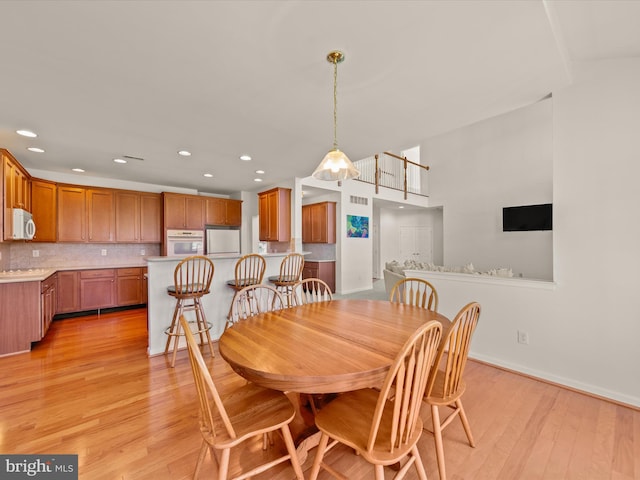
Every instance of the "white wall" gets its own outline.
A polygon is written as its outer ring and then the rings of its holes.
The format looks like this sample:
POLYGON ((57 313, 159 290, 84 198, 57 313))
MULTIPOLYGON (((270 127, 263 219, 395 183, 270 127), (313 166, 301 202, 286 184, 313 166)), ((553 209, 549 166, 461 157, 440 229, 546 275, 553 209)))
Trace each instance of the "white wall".
MULTIPOLYGON (((465 280, 438 280, 436 286, 439 292, 442 313, 451 317, 467 302, 477 300, 484 304, 471 355, 504 366, 640 407, 640 315, 636 300, 640 285, 640 223, 636 210, 640 202, 640 134, 640 58, 579 63, 574 65, 575 80, 572 86, 553 93, 554 285, 538 288, 529 286, 514 288, 505 280, 496 283, 465 280), (517 344, 517 329, 529 332, 530 345, 517 344)), ((433 167, 431 185, 438 184, 440 169, 433 167)), ((439 195, 445 205, 445 223, 447 218, 448 199, 444 190, 439 195)))
POLYGON ((552 231, 502 232, 502 207, 552 202, 552 103, 549 98, 534 105, 471 125, 427 140, 422 147, 423 162, 431 166, 429 177, 430 206, 444 206, 444 264, 449 265, 461 265, 472 262, 478 271, 502 267, 512 268, 515 274, 528 278, 551 280, 553 276, 552 231))

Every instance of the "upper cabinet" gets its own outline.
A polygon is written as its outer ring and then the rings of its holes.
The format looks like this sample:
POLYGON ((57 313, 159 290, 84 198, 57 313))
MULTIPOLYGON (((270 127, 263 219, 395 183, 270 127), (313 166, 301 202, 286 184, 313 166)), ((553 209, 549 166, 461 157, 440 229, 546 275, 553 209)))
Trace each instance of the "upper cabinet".
POLYGON ((160 194, 124 190, 115 192, 115 226, 116 242, 123 243, 161 243, 161 198, 160 194))
POLYGON ((336 243, 336 202, 323 202, 315 204, 305 205, 302 208, 302 243, 327 243, 331 244, 336 243))
POLYGON ((103 243, 115 241, 115 224, 113 191, 109 189, 87 189, 80 187, 64 185, 58 185, 58 242, 90 242, 103 243))
POLYGON ((203 230, 205 222, 205 197, 193 195, 188 195, 163 192, 164 229, 178 229, 203 230))
POLYGON ((86 226, 87 222, 86 205, 86 191, 84 188, 67 185, 58 185, 58 241, 63 242, 87 242, 86 226))
POLYGON ((115 220, 114 191, 109 189, 87 189, 86 193, 88 220, 88 242, 102 243, 115 241, 115 220))
POLYGON ((37 179, 33 179, 31 183, 31 199, 33 219, 36 226, 36 232, 32 241, 37 242, 55 242, 57 238, 57 187, 55 183, 49 181, 37 179))
POLYGON ((4 149, 0 149, 0 155, 2 162, 1 166, 3 171, 4 215, 4 219, 3 223, 4 229, 3 238, 11 241, 13 233, 13 219, 12 208, 18 208, 30 211, 31 207, 30 180, 30 175, 10 153, 4 149))
POLYGON ((228 199, 213 197, 206 197, 206 203, 205 224, 215 226, 241 226, 242 201, 238 200, 228 199))
POLYGON ((291 235, 291 189, 285 188, 275 188, 258 194, 259 199, 259 237, 260 241, 270 241, 281 242, 290 241, 291 235))
POLYGON ((72 185, 59 185, 35 178, 32 182, 32 196, 34 221, 37 227, 35 241, 56 241, 56 234, 51 225, 57 225, 57 242, 132 243, 161 243, 161 194, 103 188, 88 188, 72 185))

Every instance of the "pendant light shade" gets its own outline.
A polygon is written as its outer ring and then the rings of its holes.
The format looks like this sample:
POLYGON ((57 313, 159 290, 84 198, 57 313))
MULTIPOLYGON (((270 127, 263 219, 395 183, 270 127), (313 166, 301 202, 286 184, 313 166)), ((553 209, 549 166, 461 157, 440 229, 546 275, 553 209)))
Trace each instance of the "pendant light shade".
POLYGON ((334 93, 333 97, 334 105, 334 137, 333 148, 327 153, 322 161, 312 175, 316 179, 328 181, 339 181, 357 178, 360 173, 353 165, 345 153, 338 149, 337 136, 337 64, 344 60, 344 54, 339 51, 332 51, 327 56, 327 60, 334 65, 334 93))

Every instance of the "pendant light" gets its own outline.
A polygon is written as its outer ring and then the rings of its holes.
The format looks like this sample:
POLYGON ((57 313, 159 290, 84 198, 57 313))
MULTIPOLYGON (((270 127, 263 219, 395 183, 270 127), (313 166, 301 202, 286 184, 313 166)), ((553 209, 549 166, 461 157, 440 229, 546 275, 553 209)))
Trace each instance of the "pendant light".
POLYGON ((345 153, 338 149, 337 136, 337 65, 344 60, 344 54, 340 51, 332 51, 327 56, 327 60, 334 65, 334 92, 333 96, 334 110, 334 134, 333 149, 328 152, 320 164, 312 174, 313 177, 320 180, 333 181, 339 181, 357 178, 360 173, 353 165, 345 153))

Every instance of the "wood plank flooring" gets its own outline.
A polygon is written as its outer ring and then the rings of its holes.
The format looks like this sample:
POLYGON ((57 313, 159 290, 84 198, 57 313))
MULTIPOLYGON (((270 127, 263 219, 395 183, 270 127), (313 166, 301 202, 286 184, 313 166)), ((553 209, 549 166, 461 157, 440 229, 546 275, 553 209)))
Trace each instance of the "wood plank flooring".
MULTIPOLYGON (((45 339, 34 346, 30 353, 0 358, 0 453, 79 454, 79 478, 86 480, 191 479, 201 440, 198 429, 195 393, 186 352, 180 351, 174 370, 164 356, 148 358, 146 354, 146 309, 55 321, 45 339)), ((468 389, 463 398, 477 447, 469 448, 462 428, 457 420, 444 431, 448 479, 554 479, 623 480, 640 479, 640 412, 475 362, 469 362, 466 374, 468 389)), ((328 457, 330 463, 354 480, 374 478, 371 467, 347 448, 337 448, 328 457)), ((232 457, 233 468, 237 469, 283 448, 279 443, 266 452, 261 451, 261 440, 257 439, 232 457)), ((206 357, 218 383, 223 388, 245 381, 233 373, 220 356, 206 357)), ((419 444, 429 479, 439 479, 432 436, 426 431, 419 444)), ((292 469, 285 465, 254 478, 284 480, 294 479, 292 469)), ((205 463, 202 478, 215 478, 215 464, 209 457, 205 463)), ((315 450, 302 467, 308 475, 315 450)), ((425 424, 430 425, 430 416, 424 408, 425 424)), ((325 472, 321 472, 320 480, 332 478, 325 472)), ((395 472, 389 469, 385 478, 392 478, 395 472)), ((415 470, 407 478, 416 480, 415 470)))

